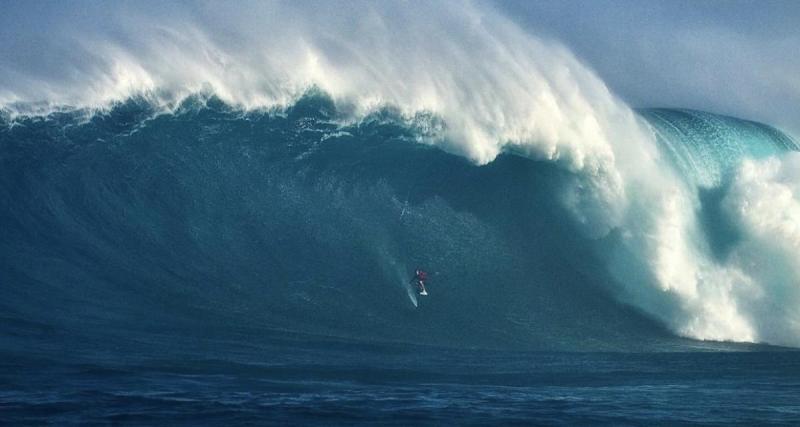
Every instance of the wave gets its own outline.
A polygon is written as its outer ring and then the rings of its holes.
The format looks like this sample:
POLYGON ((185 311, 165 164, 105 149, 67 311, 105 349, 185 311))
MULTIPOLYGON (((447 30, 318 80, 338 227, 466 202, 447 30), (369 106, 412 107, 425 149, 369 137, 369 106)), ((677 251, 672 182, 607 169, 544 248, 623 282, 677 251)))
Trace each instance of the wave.
MULTIPOLYGON (((776 228, 760 227, 758 208, 745 212, 734 209, 754 197, 751 186, 769 186, 776 194, 795 181, 781 167, 795 157, 769 158, 764 164, 744 158, 716 207, 730 214, 726 220, 741 234, 723 260, 704 252, 702 235, 688 234, 698 229, 707 206, 688 203, 695 222, 683 229, 667 229, 666 238, 648 239, 654 231, 645 220, 675 220, 648 199, 634 200, 617 226, 605 233, 587 233, 568 197, 586 178, 556 162, 529 159, 510 153, 482 166, 419 142, 419 129, 392 110, 374 114, 351 126, 335 122, 336 103, 316 92, 281 113, 242 111, 214 98, 192 97, 170 114, 159 113, 150 103, 134 99, 88 119, 82 111, 18 118, 3 123, 0 139, 3 163, 0 222, 8 233, 2 244, 0 265, 11 286, 3 287, 5 309, 26 321, 79 327, 172 328, 264 327, 367 339, 391 339, 459 346, 500 346, 546 348, 636 348, 672 342, 660 323, 692 338, 793 343, 792 306, 787 303, 782 318, 738 288, 716 288, 731 282, 694 282, 696 295, 686 293, 685 283, 664 273, 687 273, 678 267, 748 280, 749 290, 763 289, 763 303, 792 301, 786 293, 772 293, 780 281, 736 267, 755 265, 753 245, 767 245, 781 230, 780 218, 773 218, 776 228), (415 309, 406 296, 405 275, 419 265, 432 269, 431 295, 415 309), (666 266, 662 244, 674 243, 673 233, 685 233, 687 254, 670 253, 694 264, 666 266), (767 318, 772 329, 760 329, 767 318)), ((796 240, 768 247, 784 255, 785 270, 794 268, 789 254, 796 240)), ((687 188, 680 179, 674 188, 687 188)))
POLYGON ((8 233, 0 252, 0 268, 13 286, 3 287, 4 308, 26 322, 112 324, 128 328, 259 326, 373 339, 401 339, 458 346, 615 347, 670 341, 670 332, 696 339, 800 345, 796 263, 789 256, 798 248, 796 142, 768 125, 696 111, 668 109, 631 110, 594 73, 557 42, 532 36, 481 5, 467 3, 457 9, 441 4, 421 4, 414 12, 398 5, 326 7, 262 3, 237 11, 208 8, 191 15, 177 7, 110 15, 112 25, 85 28, 79 33, 54 25, 51 51, 64 39, 78 46, 53 69, 31 69, 21 62, 1 68, 0 167, 1 224, 8 233), (432 295, 414 310, 402 283, 417 264, 433 270, 432 295))
MULTIPOLYGON (((603 291, 582 285, 587 277, 568 266, 573 263, 535 242, 559 240, 565 226, 547 182, 559 182, 562 170, 515 156, 505 156, 483 167, 416 141, 416 129, 392 113, 368 117, 357 125, 343 126, 330 121, 334 107, 329 98, 311 95, 281 114, 243 112, 214 99, 190 99, 173 114, 150 115, 150 105, 133 100, 86 120, 82 113, 20 118, 2 127, 2 225, 10 232, 2 244, 0 266, 13 285, 3 288, 3 304, 20 318, 82 330, 262 327, 367 339, 389 339, 457 346, 574 347, 588 335, 604 336, 607 324, 646 324, 626 331, 649 340, 641 330, 655 330, 658 337, 668 336, 659 326, 623 306, 598 307, 590 300, 576 301, 584 293, 602 298, 603 291), (431 270, 431 296, 415 310, 406 296, 407 275, 419 264, 431 270), (577 310, 594 312, 608 321, 601 326, 585 323, 577 310), (552 262, 531 262, 537 257, 552 258, 552 262)), ((582 246, 565 242, 563 251, 582 246)))

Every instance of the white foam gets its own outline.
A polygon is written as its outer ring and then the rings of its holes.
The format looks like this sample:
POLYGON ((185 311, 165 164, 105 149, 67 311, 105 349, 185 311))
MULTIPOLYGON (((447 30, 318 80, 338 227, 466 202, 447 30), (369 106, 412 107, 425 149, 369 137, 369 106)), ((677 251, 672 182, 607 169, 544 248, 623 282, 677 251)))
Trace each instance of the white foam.
POLYGON ((723 203, 727 214, 741 234, 741 238, 730 258, 729 264, 744 272, 755 284, 749 289, 737 290, 736 294, 741 302, 740 308, 751 320, 760 340, 773 343, 795 346, 800 346, 800 266, 797 256, 800 251, 800 154, 793 153, 781 159, 773 158, 762 161, 745 161, 740 168, 723 203))

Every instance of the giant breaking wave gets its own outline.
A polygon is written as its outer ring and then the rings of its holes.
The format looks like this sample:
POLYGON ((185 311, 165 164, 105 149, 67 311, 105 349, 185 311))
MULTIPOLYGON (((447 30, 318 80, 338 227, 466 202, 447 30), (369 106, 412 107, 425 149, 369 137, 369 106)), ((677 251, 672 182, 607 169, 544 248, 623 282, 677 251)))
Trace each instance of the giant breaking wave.
POLYGON ((428 4, 424 14, 393 6, 312 14, 290 6, 262 5, 254 20, 229 11, 219 19, 240 23, 233 32, 186 19, 181 26, 139 10, 119 22, 125 36, 90 33, 73 37, 86 50, 71 60, 78 73, 54 77, 4 70, 2 129, 0 133, 0 223, 6 235, 1 243, 2 301, 9 325, 36 323, 91 331, 114 325, 120 328, 272 328, 366 339, 409 340, 456 346, 512 346, 546 348, 602 348, 670 341, 670 333, 697 339, 800 345, 800 267, 792 256, 800 245, 800 184, 796 143, 782 132, 762 124, 690 110, 658 109, 634 111, 616 98, 594 74, 560 45, 528 35, 502 18, 471 4, 456 12, 428 4), (407 273, 419 264, 433 271, 432 298, 413 310, 404 290, 407 273))

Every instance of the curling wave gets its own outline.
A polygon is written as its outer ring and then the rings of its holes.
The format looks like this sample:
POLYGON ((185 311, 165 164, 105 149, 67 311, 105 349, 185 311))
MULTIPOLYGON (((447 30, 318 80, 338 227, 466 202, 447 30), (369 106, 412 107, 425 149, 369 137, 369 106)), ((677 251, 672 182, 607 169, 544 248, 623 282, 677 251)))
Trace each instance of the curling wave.
POLYGON ((24 321, 174 325, 256 325, 359 337, 410 339, 409 323, 449 325, 413 338, 454 345, 581 346, 589 336, 611 346, 668 339, 662 327, 691 338, 800 345, 797 265, 790 256, 798 246, 796 154, 797 145, 788 135, 762 124, 690 110, 631 110, 570 52, 553 41, 534 37, 479 5, 421 4, 422 11, 389 4, 331 9, 280 4, 257 4, 245 11, 206 9, 189 17, 178 7, 154 14, 143 8, 107 16, 117 29, 53 27, 52 51, 65 39, 80 47, 60 65, 71 73, 44 73, 16 63, 0 68, 2 115, 0 192, 4 238, 0 262, 10 285, 3 288, 7 312, 24 321), (443 290, 427 315, 409 320, 404 274, 417 264, 432 265, 443 290))

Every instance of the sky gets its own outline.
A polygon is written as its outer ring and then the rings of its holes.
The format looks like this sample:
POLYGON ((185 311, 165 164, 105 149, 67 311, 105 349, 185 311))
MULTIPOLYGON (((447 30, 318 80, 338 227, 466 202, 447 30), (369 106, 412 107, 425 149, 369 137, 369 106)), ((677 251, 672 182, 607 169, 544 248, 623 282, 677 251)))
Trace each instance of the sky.
POLYGON ((634 107, 669 107, 701 109, 766 122, 790 131, 797 138, 800 134, 800 7, 800 1, 682 0, 659 1, 647 0, 537 1, 503 0, 493 4, 531 33, 555 39, 565 44, 586 64, 595 70, 615 93, 634 107))

